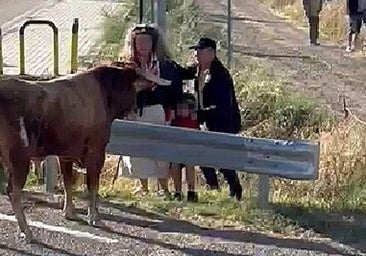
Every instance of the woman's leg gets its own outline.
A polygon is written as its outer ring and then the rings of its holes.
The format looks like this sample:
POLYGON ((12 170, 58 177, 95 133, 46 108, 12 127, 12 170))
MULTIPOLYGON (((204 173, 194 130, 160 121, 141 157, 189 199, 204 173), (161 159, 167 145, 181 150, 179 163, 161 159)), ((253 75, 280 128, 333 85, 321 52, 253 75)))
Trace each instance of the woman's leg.
POLYGON ((173 179, 175 192, 174 197, 176 200, 181 201, 182 199, 182 169, 180 164, 171 164, 170 168, 170 172, 173 179))
POLYGON ((142 178, 140 178, 139 181, 140 184, 138 185, 137 189, 132 193, 136 194, 134 195, 142 193, 143 195, 147 193, 148 193, 148 179, 142 178))
POLYGON ((163 190, 165 192, 169 192, 168 183, 168 179, 166 178, 159 178, 158 181, 158 183, 162 191, 163 190))
POLYGON ((230 190, 230 197, 234 197, 239 201, 241 200, 242 196, 242 186, 241 186, 239 178, 235 170, 221 169, 220 170, 220 171, 223 175, 226 180, 227 180, 230 190))
POLYGON ((193 202, 197 202, 198 200, 198 196, 196 192, 195 191, 195 187, 196 175, 194 166, 187 166, 185 167, 186 173, 186 179, 188 188, 187 197, 187 201, 193 202))

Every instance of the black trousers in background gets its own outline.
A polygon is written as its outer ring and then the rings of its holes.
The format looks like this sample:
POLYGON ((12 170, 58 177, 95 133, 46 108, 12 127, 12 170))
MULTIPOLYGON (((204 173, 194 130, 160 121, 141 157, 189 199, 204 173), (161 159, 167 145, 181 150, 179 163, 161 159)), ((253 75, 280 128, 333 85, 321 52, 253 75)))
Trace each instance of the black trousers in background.
MULTIPOLYGON (((210 188, 215 189, 219 187, 218 182, 216 171, 214 168, 206 167, 200 167, 203 173, 207 183, 210 187, 210 188)), ((220 169, 219 171, 222 173, 230 188, 231 189, 235 189, 235 186, 238 184, 239 180, 238 176, 235 170, 220 169)))
POLYGON ((319 16, 311 16, 313 17, 308 17, 309 27, 309 32, 310 42, 311 44, 315 44, 318 42, 319 36, 319 26, 320 20, 319 16))

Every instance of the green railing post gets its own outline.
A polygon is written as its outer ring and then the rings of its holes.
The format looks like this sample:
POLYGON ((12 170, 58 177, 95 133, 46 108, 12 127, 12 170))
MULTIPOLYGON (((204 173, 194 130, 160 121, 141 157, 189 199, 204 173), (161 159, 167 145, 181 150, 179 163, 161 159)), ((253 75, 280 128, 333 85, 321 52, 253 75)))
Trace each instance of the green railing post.
POLYGON ((20 75, 24 75, 25 73, 25 45, 24 30, 20 29, 19 34, 19 63, 20 75))
POLYGON ((79 19, 75 17, 74 22, 72 28, 72 33, 71 52, 71 73, 73 74, 77 72, 78 64, 78 42, 79 24, 79 19))
POLYGON ((25 29, 26 27, 32 24, 45 24, 50 26, 53 30, 53 42, 54 64, 54 75, 57 76, 59 75, 59 48, 58 33, 58 29, 52 21, 44 20, 27 20, 21 27, 19 31, 19 53, 20 71, 20 75, 25 75, 25 35, 24 37, 25 29))
POLYGON ((54 31, 54 39, 53 37, 54 42, 53 46, 54 60, 54 75, 57 76, 59 75, 59 43, 58 34, 58 30, 55 26, 54 31))

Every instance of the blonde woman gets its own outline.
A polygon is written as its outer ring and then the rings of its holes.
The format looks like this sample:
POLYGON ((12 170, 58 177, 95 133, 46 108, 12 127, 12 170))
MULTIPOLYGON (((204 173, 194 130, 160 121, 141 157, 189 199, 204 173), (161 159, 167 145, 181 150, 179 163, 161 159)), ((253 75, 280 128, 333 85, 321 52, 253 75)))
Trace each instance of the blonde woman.
MULTIPOLYGON (((129 61, 133 61, 144 70, 155 74, 165 79, 172 81, 171 86, 156 86, 137 93, 137 103, 138 111, 135 117, 135 121, 164 125, 170 125, 170 114, 176 107, 176 105, 183 93, 183 79, 195 77, 195 69, 184 69, 170 59, 169 53, 164 42, 164 37, 156 27, 144 24, 140 24, 131 29, 126 36, 123 50, 120 55, 121 60, 129 61)), ((124 166, 127 166, 130 177, 139 178, 141 185, 134 193, 142 192, 143 194, 148 192, 148 178, 157 178, 160 186, 165 195, 169 195, 168 184, 169 167, 170 163, 156 160, 141 158, 132 158, 124 157, 124 166)))

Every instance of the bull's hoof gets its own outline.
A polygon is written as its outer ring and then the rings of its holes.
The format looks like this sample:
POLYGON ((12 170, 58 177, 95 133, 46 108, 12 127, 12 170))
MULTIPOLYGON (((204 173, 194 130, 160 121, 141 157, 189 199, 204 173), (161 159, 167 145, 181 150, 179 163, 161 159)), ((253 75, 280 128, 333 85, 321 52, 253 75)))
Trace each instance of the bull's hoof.
POLYGON ((19 235, 21 239, 25 241, 26 243, 30 243, 35 242, 35 239, 34 239, 32 234, 30 230, 28 230, 23 232, 21 231, 19 235))
POLYGON ((75 209, 75 205, 72 203, 64 203, 63 211, 63 215, 66 220, 77 220, 76 212, 75 209))
POLYGON ((93 227, 101 228, 105 227, 104 221, 103 223, 101 220, 97 219, 93 219, 89 218, 88 220, 88 224, 93 227))
POLYGON ((76 220, 78 219, 76 213, 73 211, 63 211, 63 215, 66 220, 76 220))

